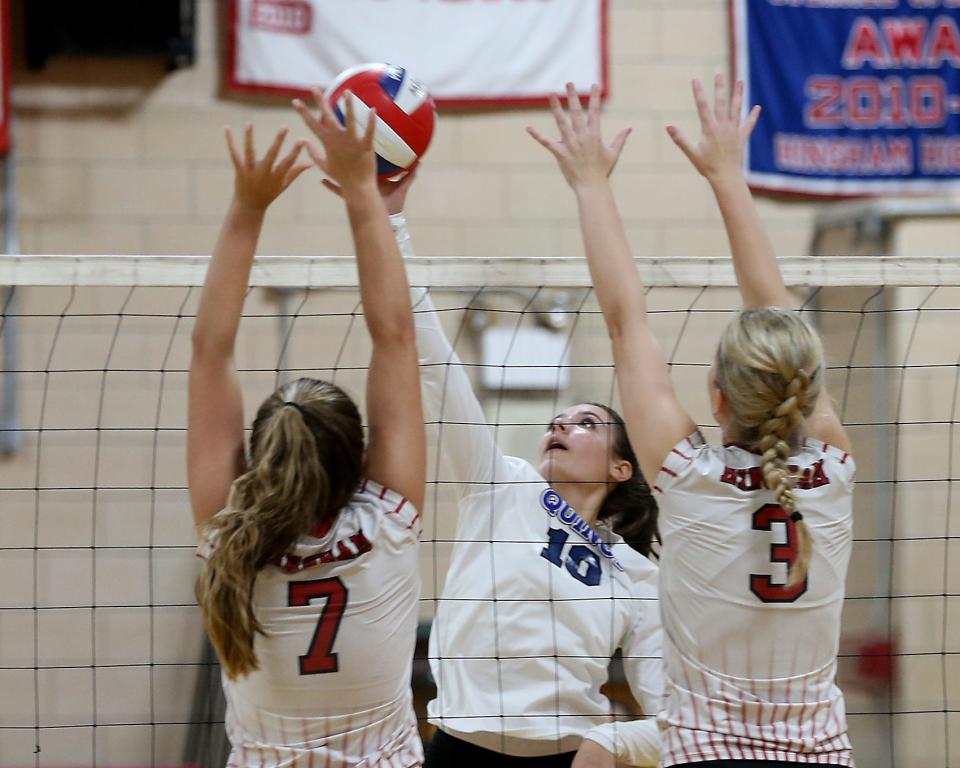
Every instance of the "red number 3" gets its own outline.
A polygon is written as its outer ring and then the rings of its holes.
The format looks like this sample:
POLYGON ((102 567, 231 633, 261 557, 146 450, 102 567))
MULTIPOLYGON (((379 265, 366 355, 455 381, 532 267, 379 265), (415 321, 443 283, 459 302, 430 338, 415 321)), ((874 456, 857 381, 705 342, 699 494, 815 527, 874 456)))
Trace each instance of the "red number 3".
POLYGON ((299 667, 301 675, 332 673, 338 671, 338 654, 332 651, 347 602, 348 591, 338 577, 317 580, 290 582, 288 593, 288 606, 307 606, 314 600, 325 598, 326 602, 322 610, 307 653, 299 657, 299 667))
MULTIPOLYGON (((780 505, 767 504, 755 512, 752 519, 752 529, 762 531, 771 531, 773 522, 785 523, 787 537, 785 543, 770 545, 770 563, 785 563, 789 571, 799 554, 797 545, 795 523, 780 505)), ((787 603, 794 602, 808 590, 808 578, 791 586, 773 583, 770 575, 750 574, 750 589, 761 601, 769 603, 787 603)))

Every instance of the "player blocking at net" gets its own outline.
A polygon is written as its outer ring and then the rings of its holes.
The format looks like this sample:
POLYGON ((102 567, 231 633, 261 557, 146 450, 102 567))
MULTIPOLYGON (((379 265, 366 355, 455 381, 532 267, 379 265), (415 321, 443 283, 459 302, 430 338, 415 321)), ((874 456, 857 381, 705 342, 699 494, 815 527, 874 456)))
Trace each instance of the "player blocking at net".
MULTIPOLYGON (((446 336, 428 290, 412 291, 427 421, 440 424, 437 448, 460 491, 456 536, 430 636, 430 663, 438 694, 428 705, 429 721, 438 727, 426 751, 425 768, 459 765, 569 767, 585 735, 616 750, 627 735, 631 740, 630 753, 638 765, 657 765, 660 741, 655 717, 662 692, 661 637, 656 587, 657 568, 649 558, 656 539, 656 506, 640 472, 621 417, 610 406, 589 402, 570 405, 552 419, 539 443, 537 466, 502 452, 460 360, 446 336), (602 686, 607 682, 611 656, 621 648, 628 685, 649 718, 622 735, 602 686)), ((400 250, 409 258, 414 255, 403 206, 412 177, 381 185, 400 250)))
MULTIPOLYGON (((608 328, 627 427, 642 469, 658 499, 662 540, 660 600, 664 629, 665 694, 661 713, 662 765, 783 766, 807 763, 853 766, 843 698, 835 683, 844 582, 852 544, 852 499, 854 466, 847 437, 824 386, 825 367, 819 338, 788 305, 790 299, 741 170, 744 147, 760 112, 755 107, 741 124, 743 86, 737 83, 729 100, 718 76, 712 110, 698 81, 693 87, 703 135, 693 144, 672 126, 669 135, 712 186, 726 226, 744 308, 723 330, 708 379, 710 402, 724 439, 721 447, 708 446, 676 397, 665 358, 648 324, 644 288, 631 253, 608 179, 627 138, 625 130, 607 147, 601 137, 598 88, 594 87, 586 114, 570 85, 566 113, 555 96, 551 103, 561 138, 552 141, 531 128, 533 136, 554 155, 576 198, 590 272, 608 328)), ((574 766, 613 766, 613 754, 586 741, 574 766)))
POLYGON ((365 447, 360 412, 348 395, 330 382, 302 378, 279 387, 259 407, 252 429, 249 460, 245 460, 243 411, 233 351, 256 244, 267 207, 309 165, 296 165, 300 144, 278 161, 284 130, 261 159, 256 156, 250 126, 241 151, 226 133, 235 172, 234 195, 206 277, 195 326, 189 378, 188 477, 193 514, 201 534, 202 569, 196 590, 207 628, 221 662, 227 706, 226 729, 232 745, 228 766, 414 766, 423 761, 410 685, 419 593, 418 556, 419 514, 424 495, 425 440, 414 330, 405 271, 376 184, 371 128, 360 134, 351 109, 342 128, 319 93, 319 119, 297 104, 302 117, 324 147, 306 146, 316 165, 341 186, 355 245, 364 318, 373 343, 365 391, 369 437, 365 447))
MULTIPOLYGON (((428 289, 416 288, 411 292, 420 359, 424 410, 429 421, 440 424, 437 449, 460 488, 459 513, 451 561, 430 634, 430 663, 438 694, 428 705, 429 720, 438 727, 426 750, 424 768, 454 765, 569 767, 585 734, 615 750, 624 736, 631 739, 630 753, 639 766, 657 765, 660 741, 655 719, 662 689, 659 613, 656 594, 656 568, 649 558, 656 539, 656 506, 640 472, 620 414, 604 404, 572 404, 552 420, 540 441, 538 467, 502 453, 462 364, 446 336, 428 289), (612 654, 622 648, 627 682, 649 719, 621 735, 601 686, 606 682, 612 654)), ((403 209, 416 170, 397 182, 379 183, 399 248, 406 259, 415 256, 403 209)), ((343 196, 336 184, 323 180, 328 190, 343 196)))

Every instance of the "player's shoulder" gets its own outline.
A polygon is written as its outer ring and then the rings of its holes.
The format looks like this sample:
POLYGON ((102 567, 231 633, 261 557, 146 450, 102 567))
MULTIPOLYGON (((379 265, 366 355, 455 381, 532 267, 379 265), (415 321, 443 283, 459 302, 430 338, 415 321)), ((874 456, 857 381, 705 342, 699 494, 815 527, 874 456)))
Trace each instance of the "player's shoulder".
POLYGON ((845 450, 839 447, 808 436, 803 439, 802 446, 802 454, 807 456, 814 460, 821 458, 825 458, 836 462, 841 465, 854 465, 853 457, 845 450))
POLYGON ((659 566, 651 559, 625 544, 617 549, 617 559, 629 574, 635 583, 656 586, 659 574, 659 566))
POLYGON ((672 447, 664 459, 661 473, 674 477, 686 471, 692 466, 716 455, 717 451, 706 441, 700 430, 696 430, 679 441, 672 447))
POLYGON ((618 534, 604 525, 594 527, 598 535, 612 554, 615 562, 629 578, 631 584, 656 589, 659 571, 658 565, 651 559, 642 554, 632 547, 618 534))
POLYGON ((797 459, 798 467, 804 476, 812 475, 815 480, 822 478, 823 482, 814 482, 810 483, 814 489, 827 484, 826 479, 839 480, 841 486, 848 491, 852 488, 856 472, 856 465, 852 456, 844 449, 811 437, 805 437, 801 445, 801 450, 797 459))
POLYGON ((417 526, 420 518, 420 512, 408 499, 398 492, 383 485, 369 478, 365 478, 360 485, 347 505, 346 511, 363 516, 370 515, 380 518, 384 521, 396 523, 405 529, 411 529, 417 526))

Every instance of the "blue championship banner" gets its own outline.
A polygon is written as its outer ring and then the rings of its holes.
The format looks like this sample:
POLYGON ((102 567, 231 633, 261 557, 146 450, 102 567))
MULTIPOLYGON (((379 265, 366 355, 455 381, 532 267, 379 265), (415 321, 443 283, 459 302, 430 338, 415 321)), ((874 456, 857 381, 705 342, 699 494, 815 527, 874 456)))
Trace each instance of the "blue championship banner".
POLYGON ((960 188, 960 0, 730 0, 735 75, 745 81, 747 104, 760 104, 764 111, 750 142, 745 162, 748 181, 755 190, 818 196, 839 196, 951 192, 960 188))

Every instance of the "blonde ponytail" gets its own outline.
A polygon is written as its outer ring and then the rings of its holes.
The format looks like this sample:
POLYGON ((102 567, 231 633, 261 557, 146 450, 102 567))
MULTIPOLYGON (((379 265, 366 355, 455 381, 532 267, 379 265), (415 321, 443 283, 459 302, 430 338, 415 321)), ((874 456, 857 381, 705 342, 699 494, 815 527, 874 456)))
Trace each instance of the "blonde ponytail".
POLYGON ((336 512, 347 502, 360 480, 363 445, 362 429, 357 408, 342 390, 326 382, 300 378, 271 395, 258 410, 251 438, 252 467, 233 482, 225 510, 207 522, 203 534, 214 542, 214 549, 201 570, 196 589, 210 639, 220 658, 225 674, 232 679, 258 669, 254 648, 255 634, 264 632, 253 608, 253 592, 258 571, 287 552, 297 539, 336 512))
POLYGON ((798 433, 804 421, 803 407, 810 384, 810 376, 800 368, 789 380, 786 393, 787 397, 775 410, 773 416, 761 425, 759 447, 763 459, 762 471, 766 487, 773 491, 777 503, 790 517, 794 524, 797 539, 798 555, 794 560, 788 575, 787 587, 792 586, 805 580, 812 550, 812 545, 809 532, 797 508, 795 489, 796 478, 790 473, 788 463, 791 451, 790 436, 798 433))
POLYGON ((764 483, 774 494, 777 503, 789 516, 794 526, 798 553, 790 569, 787 586, 794 586, 806 578, 812 551, 811 535, 797 507, 796 478, 789 470, 789 456, 799 448, 801 431, 805 420, 812 412, 822 385, 822 349, 819 339, 797 314, 788 309, 770 308, 744 310, 725 330, 718 348, 716 363, 716 380, 734 416, 736 437, 761 454, 764 483))

